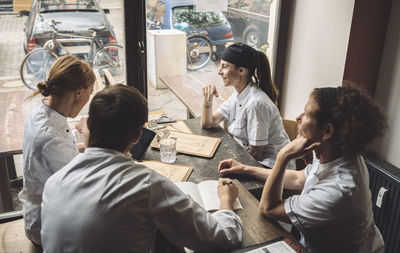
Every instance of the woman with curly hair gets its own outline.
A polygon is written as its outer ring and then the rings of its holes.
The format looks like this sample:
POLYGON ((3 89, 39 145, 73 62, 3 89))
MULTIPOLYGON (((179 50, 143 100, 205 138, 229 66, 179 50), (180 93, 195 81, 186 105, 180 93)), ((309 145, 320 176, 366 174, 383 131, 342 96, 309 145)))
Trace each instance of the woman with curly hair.
MULTIPOLYGON (((20 200, 23 202, 23 210, 26 236, 36 245, 41 245, 40 228, 41 230, 41 208, 43 188, 47 179, 53 174, 69 162, 78 154, 78 149, 73 136, 67 122, 67 117, 72 118, 76 117, 89 99, 94 87, 95 75, 88 64, 71 55, 67 55, 58 59, 51 67, 47 81, 38 83, 36 90, 31 97, 41 94, 44 98, 39 107, 35 109, 26 122, 23 145, 23 188, 19 195, 20 200)), ((85 136, 86 141, 89 136, 85 136)))
POLYGON ((374 223, 373 216, 368 172, 362 155, 369 143, 383 135, 387 128, 386 119, 377 103, 368 96, 357 89, 352 87, 340 87, 336 88, 318 88, 313 91, 303 113, 297 117, 298 127, 298 137, 283 148, 278 154, 273 170, 268 170, 247 166, 232 160, 222 161, 219 167, 220 173, 248 173, 266 181, 260 203, 260 212, 267 217, 291 223, 300 231, 301 237, 300 242, 311 252, 384 252, 384 243, 379 231, 374 223), (317 158, 302 171, 295 171, 285 170, 289 161, 312 154, 313 149, 317 158), (301 194, 292 196, 287 199, 282 199, 283 188, 301 190, 301 194))

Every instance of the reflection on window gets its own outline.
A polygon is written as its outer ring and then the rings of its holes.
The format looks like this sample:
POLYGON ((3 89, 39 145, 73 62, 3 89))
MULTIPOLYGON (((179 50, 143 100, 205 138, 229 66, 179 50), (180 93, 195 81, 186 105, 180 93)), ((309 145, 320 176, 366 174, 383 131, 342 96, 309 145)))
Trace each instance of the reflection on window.
POLYGON ((228 6, 232 8, 235 8, 240 9, 246 11, 257 13, 263 15, 269 15, 271 1, 261 0, 229 0, 228 2, 228 6))
MULTIPOLYGON (((0 170, 4 170, 3 164, 7 162, 9 178, 0 178, 0 220, 5 217, 1 214, 10 215, 9 211, 21 211, 22 205, 17 196, 22 186, 22 142, 25 122, 25 118, 36 107, 36 102, 40 103, 41 97, 37 97, 32 101, 24 101, 25 95, 30 92, 24 85, 21 79, 21 66, 30 66, 29 74, 36 74, 34 64, 43 66, 42 62, 34 61, 35 57, 29 59, 29 64, 22 64, 26 56, 35 50, 40 50, 30 55, 35 56, 37 52, 47 52, 43 48, 46 42, 52 42, 56 30, 64 36, 59 35, 55 39, 64 39, 61 46, 53 45, 56 55, 60 56, 66 53, 71 53, 84 60, 93 59, 91 65, 102 66, 110 59, 115 64, 119 59, 118 64, 109 65, 109 60, 105 66, 109 73, 107 81, 113 78, 115 82, 124 82, 124 47, 117 47, 113 45, 105 47, 90 47, 93 38, 99 39, 101 45, 116 44, 124 45, 124 28, 121 1, 109 0, 35 0, 31 1, 20 1, 18 6, 12 5, 13 1, 0 1, 0 12, 13 10, 13 13, 1 13, 0 24, 1 31, 7 35, 0 38, 1 49, 0 58, 0 93, 2 97, 0 110, 1 122, 8 122, 0 132, 0 136, 13 136, 13 138, 1 138, 0 144, 1 148, 0 170), (12 145, 16 140, 21 142, 20 145, 12 145), (47 22, 51 23, 55 22, 55 30, 47 22), (2 182, 8 182, 10 187, 6 184, 2 182), (123 69, 115 69, 120 66, 123 69), (81 38, 85 36, 89 38, 81 38), (85 46, 89 43, 89 47, 85 46)), ((105 71, 99 71, 98 80, 106 81, 105 71)), ((87 115, 88 105, 81 111, 82 115, 87 115)), ((38 81, 34 81, 31 86, 36 87, 38 81)), ((45 72, 48 68, 40 68, 45 72)))
POLYGON ((268 38, 270 18, 272 0, 228 0, 228 10, 224 13, 232 27, 234 37, 236 42, 243 42, 255 48, 265 51, 269 44, 268 38))
POLYGON ((148 20, 159 22, 162 24, 164 23, 164 11, 165 13, 166 4, 161 1, 157 0, 149 0, 147 1, 146 10, 146 15, 148 20))
POLYGON ((174 25, 180 23, 185 23, 191 28, 208 27, 212 27, 227 24, 227 20, 221 12, 212 11, 214 12, 196 12, 193 10, 193 6, 185 6, 183 7, 177 7, 173 8, 173 14, 172 21, 174 25))

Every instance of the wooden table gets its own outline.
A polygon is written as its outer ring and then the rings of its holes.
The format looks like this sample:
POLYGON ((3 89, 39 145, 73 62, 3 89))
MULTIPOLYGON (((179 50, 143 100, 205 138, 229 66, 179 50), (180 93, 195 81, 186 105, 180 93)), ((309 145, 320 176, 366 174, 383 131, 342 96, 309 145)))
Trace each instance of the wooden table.
POLYGON ((22 105, 26 104, 29 105, 29 103, 24 103, 25 100, 32 92, 23 90, 21 91, 0 92, 0 107, 4 113, 0 118, 0 201, 0 211, 13 211, 13 206, 10 189, 10 178, 13 179, 16 177, 14 164, 13 155, 22 153, 22 146, 25 123, 25 119, 32 109, 22 105))
MULTIPOLYGON (((279 237, 284 237, 288 238, 292 241, 305 252, 305 250, 292 235, 281 228, 279 224, 272 220, 265 218, 259 213, 258 208, 259 203, 239 182, 235 182, 239 188, 239 198, 243 207, 243 209, 237 211, 237 214, 241 217, 243 228, 243 238, 242 247, 245 247, 272 240, 279 237)), ((0 252, 39 252, 25 236, 23 219, 0 224, 0 238, 2 238, 0 245, 0 252)))
MULTIPOLYGON (((194 169, 188 180, 192 182, 198 183, 205 180, 213 179, 217 179, 222 176, 218 172, 218 165, 221 160, 232 158, 246 164, 256 166, 260 166, 258 162, 231 137, 225 130, 220 127, 213 128, 208 130, 201 128, 200 122, 200 118, 195 119, 190 119, 184 121, 191 130, 195 134, 213 137, 221 138, 221 142, 213 157, 211 158, 206 158, 181 154, 177 154, 176 164, 190 165, 194 167, 194 169)), ((260 194, 264 185, 264 182, 259 181, 252 177, 243 175, 231 175, 228 177, 238 179, 246 189, 256 196, 260 194)), ((145 156, 145 160, 160 160, 160 154, 158 149, 149 148, 145 156)))
POLYGON ((42 252, 36 248, 32 243, 25 235, 24 222, 22 218, 18 220, 12 221, 0 224, 0 236, 1 240, 0 247, 0 252, 5 253, 14 253, 18 252, 29 253, 37 253, 42 252))
POLYGON ((251 194, 238 182, 236 182, 239 188, 239 194, 238 198, 240 199, 243 209, 237 211, 237 213, 240 217, 242 221, 243 229, 243 238, 242 247, 246 247, 265 242, 281 237, 287 238, 294 242, 299 248, 306 252, 304 248, 300 244, 293 236, 285 230, 275 221, 264 217, 260 214, 259 209, 259 201, 251 194))
MULTIPOLYGON (((286 231, 276 222, 263 217, 259 212, 259 201, 252 195, 260 196, 264 183, 249 176, 239 175, 231 175, 228 177, 238 180, 239 192, 239 198, 244 209, 238 210, 237 214, 241 217, 244 230, 242 247, 245 247, 272 240, 279 237, 285 237, 300 245, 294 237, 286 231)), ((221 176, 217 170, 218 165, 221 160, 231 158, 235 159, 245 164, 259 166, 259 163, 230 136, 226 131, 219 127, 207 130, 201 128, 200 123, 200 118, 184 121, 194 134, 202 135, 221 138, 221 142, 215 154, 211 159, 181 154, 177 154, 176 164, 189 165, 195 167, 187 181, 198 183, 205 180, 213 179, 217 179, 221 176)), ((145 158, 147 160, 160 160, 159 150, 150 148, 147 152, 145 158)))
POLYGON ((196 118, 200 116, 202 111, 203 101, 203 96, 202 89, 205 85, 212 84, 216 86, 219 96, 218 98, 214 97, 213 104, 213 110, 216 110, 223 102, 229 98, 233 91, 233 87, 225 87, 221 78, 216 72, 206 72, 201 74, 201 76, 194 76, 193 74, 175 75, 167 75, 159 77, 162 82, 173 92, 188 109, 188 118, 196 118))

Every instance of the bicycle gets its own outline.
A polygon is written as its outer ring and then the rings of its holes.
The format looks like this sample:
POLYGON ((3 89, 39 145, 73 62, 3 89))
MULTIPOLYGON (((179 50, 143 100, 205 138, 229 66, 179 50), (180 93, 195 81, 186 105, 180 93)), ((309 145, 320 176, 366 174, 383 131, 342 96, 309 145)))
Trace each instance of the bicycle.
POLYGON ((206 36, 199 34, 191 35, 187 38, 187 70, 193 71, 198 70, 204 67, 210 60, 213 54, 214 54, 213 47, 210 40, 206 36))
MULTIPOLYGON (((206 31, 196 32, 189 31, 189 26, 185 23, 179 23, 174 25, 175 28, 179 30, 184 31, 188 34, 187 39, 187 47, 186 51, 187 59, 187 70, 192 71, 198 70, 204 67, 211 59, 215 52, 214 47, 211 42, 209 38, 206 36, 207 32, 206 31)), ((148 26, 149 27, 161 30, 163 25, 160 21, 155 21, 147 20, 148 26)))
POLYGON ((91 36, 68 34, 59 32, 56 26, 62 22, 49 21, 43 18, 41 19, 52 28, 52 37, 44 44, 43 48, 37 48, 27 54, 21 63, 20 72, 21 79, 24 85, 29 89, 34 90, 36 85, 41 81, 46 81, 51 66, 60 56, 68 54, 73 54, 87 61, 92 68, 98 69, 100 74, 103 74, 103 69, 107 68, 112 75, 119 75, 123 74, 124 61, 124 55, 123 46, 116 44, 108 44, 104 45, 102 41, 96 37, 96 33, 105 31, 105 27, 93 27, 87 30, 91 36), (72 52, 73 49, 87 49, 89 46, 89 52, 72 52), (72 44, 79 46, 69 47, 63 44, 72 44))

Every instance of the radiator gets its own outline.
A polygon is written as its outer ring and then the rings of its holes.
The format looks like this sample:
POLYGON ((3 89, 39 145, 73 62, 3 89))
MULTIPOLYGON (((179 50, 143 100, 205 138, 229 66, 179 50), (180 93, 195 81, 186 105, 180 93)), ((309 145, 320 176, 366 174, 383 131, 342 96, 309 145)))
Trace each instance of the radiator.
POLYGON ((372 205, 374 216, 374 220, 381 233, 385 243, 385 253, 400 253, 400 169, 384 161, 381 161, 371 156, 365 158, 369 173, 370 179, 370 187, 372 195, 372 205), (379 202, 381 202, 381 207, 379 207, 379 202))

